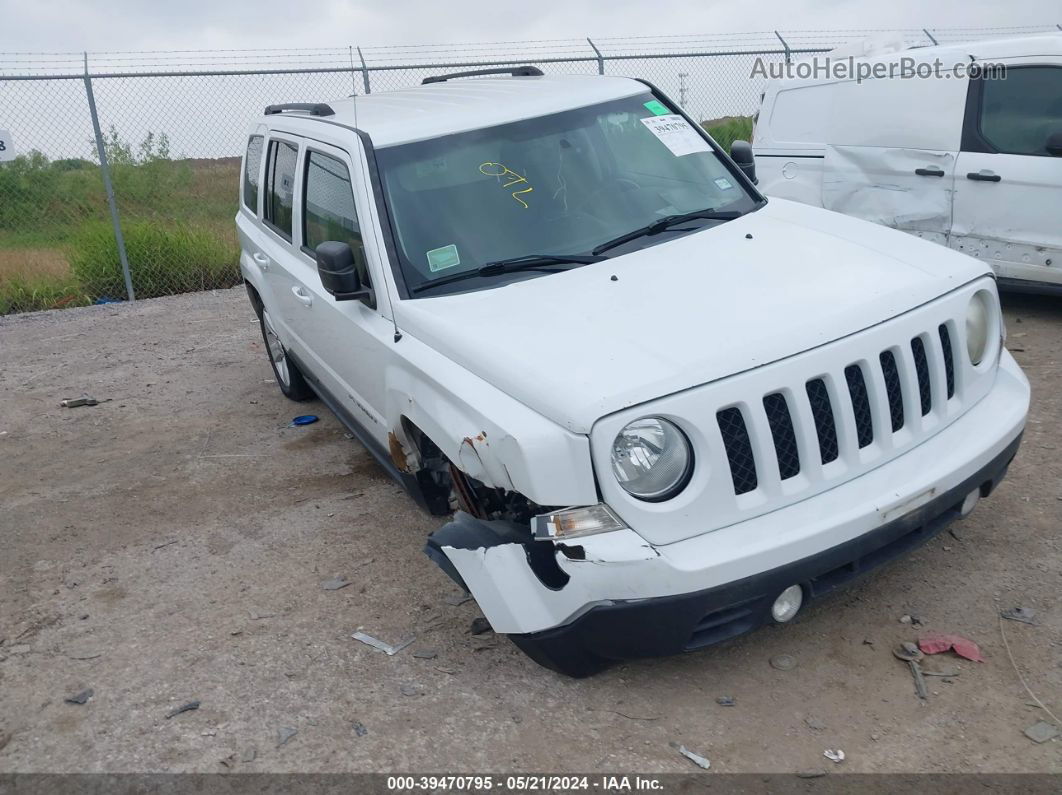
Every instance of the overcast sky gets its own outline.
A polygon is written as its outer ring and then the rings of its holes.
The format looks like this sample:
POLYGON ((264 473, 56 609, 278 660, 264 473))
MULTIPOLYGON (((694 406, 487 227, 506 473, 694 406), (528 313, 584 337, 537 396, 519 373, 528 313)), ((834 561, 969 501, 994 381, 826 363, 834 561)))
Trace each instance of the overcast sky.
POLYGON ((779 29, 800 30, 891 28, 1014 26, 1062 23, 1062 4, 1057 0, 885 0, 604 0, 302 0, 62 0, 0 0, 0 52, 29 52, 260 48, 465 42, 621 36, 717 33, 779 29))

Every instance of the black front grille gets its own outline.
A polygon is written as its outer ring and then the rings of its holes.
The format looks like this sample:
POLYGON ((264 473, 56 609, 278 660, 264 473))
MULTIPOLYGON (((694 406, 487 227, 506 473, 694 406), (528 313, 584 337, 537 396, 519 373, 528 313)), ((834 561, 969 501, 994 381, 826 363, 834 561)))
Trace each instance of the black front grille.
POLYGON ((890 410, 891 426, 893 432, 900 430, 904 424, 904 413, 901 383, 893 351, 883 351, 879 357, 883 373, 890 410))
POLYGON ((872 415, 865 380, 861 368, 854 364, 845 368, 845 375, 852 403, 857 433, 858 444, 860 448, 868 447, 873 441, 874 435, 872 415))
POLYGON ((756 490, 758 483, 754 456, 747 428, 742 413, 737 407, 731 407, 717 412, 717 419, 731 471, 735 494, 742 494, 756 490))
POLYGON ((807 382, 806 389, 816 427, 822 464, 827 464, 837 459, 839 454, 838 442, 834 417, 832 406, 825 382, 820 378, 807 382))
POLYGON ((922 415, 926 415, 932 410, 932 395, 928 361, 922 337, 914 337, 911 342, 911 348, 918 380, 922 415))
POLYGON ((951 399, 954 395, 955 390, 953 354, 949 331, 945 324, 941 324, 938 329, 941 343, 945 367, 947 398, 951 399))
POLYGON ((784 395, 780 393, 773 393, 763 397, 763 403, 772 435, 781 478, 783 480, 796 476, 800 471, 799 454, 791 415, 784 395))

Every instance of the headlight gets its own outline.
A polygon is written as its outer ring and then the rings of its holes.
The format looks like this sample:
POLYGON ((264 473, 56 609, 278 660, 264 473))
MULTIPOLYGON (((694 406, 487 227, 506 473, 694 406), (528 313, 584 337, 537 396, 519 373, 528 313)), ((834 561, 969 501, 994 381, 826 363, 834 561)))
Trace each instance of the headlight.
POLYGON ((657 502, 671 498, 685 487, 692 471, 693 456, 689 443, 682 431, 671 422, 657 417, 646 417, 630 423, 621 430, 614 440, 611 458, 613 473, 622 487, 632 496, 646 501, 657 502))
POLYGON ((991 327, 994 314, 992 306, 992 296, 987 290, 980 290, 974 295, 969 304, 966 319, 966 338, 968 354, 971 362, 976 367, 983 359, 991 337, 991 327))

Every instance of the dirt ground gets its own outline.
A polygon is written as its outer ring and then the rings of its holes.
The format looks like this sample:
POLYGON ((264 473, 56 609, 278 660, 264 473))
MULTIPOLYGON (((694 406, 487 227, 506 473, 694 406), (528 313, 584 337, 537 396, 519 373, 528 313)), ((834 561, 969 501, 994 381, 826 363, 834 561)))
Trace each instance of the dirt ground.
POLYGON ((532 663, 503 637, 472 638, 475 603, 449 604, 456 590, 421 552, 424 537, 441 523, 419 511, 320 403, 292 405, 277 390, 243 289, 0 319, 0 772, 196 771, 681 772, 696 770, 671 745, 680 743, 712 760, 712 771, 1062 772, 1062 740, 1033 744, 1021 731, 1046 716, 1025 693, 1002 642, 999 608, 1022 606, 1037 610, 1038 625, 1004 622, 1010 649, 1029 686, 1055 714, 1062 714, 1062 463, 1061 300, 1016 298, 1006 300, 1011 347, 1033 383, 1034 400, 1024 444, 1005 483, 965 521, 913 555, 805 611, 792 626, 760 630, 727 646, 680 657, 626 663, 588 680, 567 680, 532 663), (985 663, 940 658, 939 665, 961 669, 953 680, 931 679, 928 705, 918 703, 910 674, 889 649, 921 631, 899 621, 906 614, 920 617, 928 630, 957 631, 980 644, 985 663), (358 627, 390 642, 415 632, 416 643, 391 658, 350 638, 358 627), (84 393, 109 401, 92 408, 60 409, 58 400, 84 393), (321 422, 304 428, 287 427, 295 414, 319 413, 321 422), (769 659, 792 654, 797 668, 776 671, 769 659), (829 748, 842 748, 848 759, 837 766, 822 757, 829 748), (353 583, 337 591, 321 588, 337 573, 353 583), (82 706, 63 701, 89 687, 95 694, 82 706), (168 719, 168 712, 192 700, 200 707, 168 719), (277 733, 286 726, 297 732, 282 746, 277 733))

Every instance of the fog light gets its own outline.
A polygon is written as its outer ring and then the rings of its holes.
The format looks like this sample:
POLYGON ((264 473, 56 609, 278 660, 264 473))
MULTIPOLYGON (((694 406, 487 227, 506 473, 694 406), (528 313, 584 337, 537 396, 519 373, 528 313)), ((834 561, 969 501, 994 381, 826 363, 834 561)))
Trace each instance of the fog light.
POLYGON ((968 494, 964 499, 960 509, 961 516, 964 517, 968 516, 972 512, 980 497, 980 489, 975 489, 968 494))
POLYGON ((792 619, 797 613, 802 605, 803 597, 803 592, 800 585, 793 585, 784 590, 777 598, 774 602, 771 609, 772 616, 774 620, 780 623, 785 623, 792 619))

